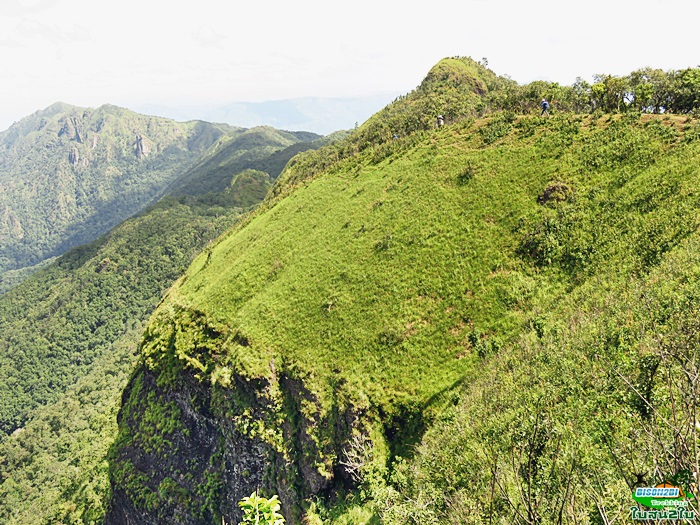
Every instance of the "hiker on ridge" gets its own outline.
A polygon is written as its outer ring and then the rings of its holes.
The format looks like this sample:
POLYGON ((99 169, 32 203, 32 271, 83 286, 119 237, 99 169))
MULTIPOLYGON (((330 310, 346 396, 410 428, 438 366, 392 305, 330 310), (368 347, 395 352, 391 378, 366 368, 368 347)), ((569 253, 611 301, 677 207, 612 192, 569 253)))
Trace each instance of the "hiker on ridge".
POLYGON ((438 115, 437 120, 437 127, 440 128, 444 125, 444 119, 443 115, 438 115))
POLYGON ((549 115, 549 114, 548 110, 550 105, 548 101, 544 98, 543 97, 540 105, 542 109, 541 116, 544 116, 546 113, 548 117, 549 115))

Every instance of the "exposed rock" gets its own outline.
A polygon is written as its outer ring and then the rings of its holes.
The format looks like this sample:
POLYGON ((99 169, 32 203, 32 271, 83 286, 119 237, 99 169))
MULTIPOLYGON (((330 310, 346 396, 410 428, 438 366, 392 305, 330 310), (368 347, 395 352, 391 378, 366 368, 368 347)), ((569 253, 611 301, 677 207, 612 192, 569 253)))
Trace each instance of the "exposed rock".
POLYGON ((74 147, 70 150, 69 155, 69 162, 74 166, 76 166, 80 158, 79 152, 77 148, 78 147, 74 147))
POLYGON ((136 134, 136 140, 134 146, 136 155, 139 159, 147 157, 151 151, 151 144, 149 140, 144 137, 140 134, 136 134))
MULTIPOLYGON (((226 523, 238 523, 242 517, 236 503, 259 487, 265 494, 278 494, 288 523, 299 523, 305 500, 358 484, 357 461, 349 461, 351 449, 358 441, 370 448, 368 412, 346 404, 322 409, 320 401, 298 380, 275 370, 274 362, 270 363, 271 377, 252 379, 226 373, 225 387, 207 376, 193 371, 185 357, 171 353, 173 349, 139 366, 124 394, 119 417, 119 435, 110 456, 113 495, 106 516, 106 525, 154 525, 164 523, 187 525, 210 525, 223 517, 226 523)), ((229 337, 217 333, 208 326, 202 326, 202 332, 189 325, 190 329, 207 337, 211 348, 220 342, 242 340, 239 334, 229 337)), ((191 340, 198 361, 217 358, 198 353, 203 349, 191 340)), ((145 344, 162 340, 163 332, 146 335, 145 344)))
POLYGON ((80 124, 75 117, 66 117, 61 120, 62 126, 58 133, 59 137, 62 136, 66 136, 69 140, 73 140, 79 143, 83 143, 83 136, 80 130, 80 124))
POLYGON ((9 231, 15 238, 20 239, 24 238, 24 230, 19 220, 14 216, 9 208, 5 207, 2 212, 0 216, 0 231, 9 231))
POLYGON ((214 512, 218 510, 218 505, 198 505, 212 495, 232 501, 231 512, 235 512, 238 500, 263 485, 265 446, 258 440, 245 438, 235 431, 229 421, 218 421, 211 411, 211 396, 207 389, 191 377, 182 379, 177 390, 158 388, 154 374, 143 368, 135 375, 124 394, 123 405, 137 404, 132 411, 122 410, 119 417, 120 428, 135 437, 127 444, 123 439, 118 450, 118 467, 112 469, 114 492, 106 520, 113 525, 157 525, 163 523, 177 523, 182 525, 209 524, 214 523, 214 512), (161 444, 159 436, 150 436, 145 433, 156 429, 149 427, 150 409, 156 404, 169 415, 167 438, 161 444), (147 404, 139 395, 149 394, 154 405, 147 404), (141 497, 149 493, 153 502, 148 506, 141 497), (176 494, 191 494, 190 498, 177 499, 176 494))
POLYGON ((73 118, 72 119, 75 130, 74 140, 75 140, 80 143, 83 143, 83 136, 81 133, 80 127, 78 122, 77 119, 73 118))
POLYGON ((60 124, 61 122, 62 126, 58 133, 59 137, 64 136, 68 137, 70 139, 74 138, 76 131, 73 123, 73 119, 67 117, 60 120, 60 124))

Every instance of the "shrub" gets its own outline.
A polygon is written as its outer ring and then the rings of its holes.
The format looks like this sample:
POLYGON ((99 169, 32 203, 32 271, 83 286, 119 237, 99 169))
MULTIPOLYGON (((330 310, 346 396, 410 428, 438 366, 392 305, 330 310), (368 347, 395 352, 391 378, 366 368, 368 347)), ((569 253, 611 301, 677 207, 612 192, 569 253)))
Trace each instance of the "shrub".
POLYGON ((279 513, 280 507, 276 494, 269 499, 258 496, 257 491, 242 499, 238 504, 243 512, 243 520, 240 525, 251 523, 258 525, 281 525, 285 523, 284 517, 279 513))

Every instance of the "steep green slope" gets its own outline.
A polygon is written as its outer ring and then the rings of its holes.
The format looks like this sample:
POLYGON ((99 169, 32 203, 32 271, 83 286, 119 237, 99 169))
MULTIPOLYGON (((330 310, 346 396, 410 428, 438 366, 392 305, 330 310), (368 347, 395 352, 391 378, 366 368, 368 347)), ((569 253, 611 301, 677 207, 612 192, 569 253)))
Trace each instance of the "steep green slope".
MULTIPOLYGON (((570 503, 567 488, 599 467, 599 483, 619 495, 625 479, 606 450, 606 443, 583 423, 597 420, 615 428, 608 437, 622 450, 630 450, 649 412, 612 370, 644 384, 646 346, 630 348, 615 326, 626 305, 644 294, 629 292, 634 282, 656 282, 657 266, 677 256, 675 281, 692 283, 693 270, 680 264, 697 229, 698 126, 691 120, 559 116, 548 120, 502 115, 476 121, 470 120, 363 150, 314 172, 302 158, 287 170, 276 196, 197 259, 151 318, 142 345, 143 361, 125 394, 111 470, 115 495, 107 523, 126 523, 137 514, 143 524, 177 519, 184 523, 208 523, 217 519, 236 520, 235 501, 259 485, 281 496, 289 519, 369 520, 372 515, 386 523, 430 523, 480 521, 486 504, 492 518, 525 522, 526 503, 517 499, 526 480, 536 483, 520 463, 530 454, 558 454, 549 480, 539 485, 540 517, 556 521, 556 514, 596 516, 595 502, 583 485, 570 503), (597 382, 590 380, 578 326, 582 316, 610 331, 611 342, 591 340, 591 356, 603 355, 612 365, 595 370, 597 382), (325 514, 348 487, 364 487, 361 507, 325 514), (599 320, 613 298, 620 313, 599 320), (411 460, 415 444, 422 441, 416 461, 411 460), (489 478, 491 460, 499 476, 489 478)), ((667 303, 691 304, 693 286, 678 294, 659 284, 667 303)), ((659 410, 668 410, 667 398, 659 396, 659 410)), ((312 159, 337 148, 309 154, 312 159)))
POLYGON ((161 196, 168 185, 231 127, 200 122, 178 123, 171 120, 140 115, 118 107, 106 105, 96 109, 85 109, 58 103, 27 117, 0 134, 0 276, 6 271, 35 265, 48 257, 62 254, 71 247, 91 241, 125 219, 144 208, 156 198, 161 196))
POLYGON ((518 253, 545 272, 558 272, 570 288, 548 308, 535 311, 513 343, 485 361, 478 375, 456 390, 422 440, 413 461, 398 463, 387 485, 377 489, 373 496, 384 503, 379 512, 383 523, 397 524, 510 522, 517 523, 611 523, 629 518, 634 486, 653 486, 662 481, 674 482, 697 494, 698 324, 700 221, 697 187, 700 177, 700 127, 695 120, 647 120, 644 124, 637 117, 611 121, 593 119, 570 128, 575 137, 562 144, 565 133, 538 132, 539 154, 561 156, 556 173, 562 200, 546 200, 544 191, 539 213, 522 224, 518 253))
MULTIPOLYGON (((262 201, 270 186, 269 174, 251 170, 236 173, 224 191, 200 196, 187 195, 169 196, 123 223, 93 243, 72 250, 0 298, 0 498, 0 523, 101 523, 108 493, 106 452, 115 435, 117 401, 133 367, 136 344, 146 319, 160 299, 163 291, 181 274, 197 252, 236 220, 240 214, 262 201)), ((201 169, 192 184, 206 184, 209 173, 201 169)), ((241 152, 230 150, 233 157, 241 152)))

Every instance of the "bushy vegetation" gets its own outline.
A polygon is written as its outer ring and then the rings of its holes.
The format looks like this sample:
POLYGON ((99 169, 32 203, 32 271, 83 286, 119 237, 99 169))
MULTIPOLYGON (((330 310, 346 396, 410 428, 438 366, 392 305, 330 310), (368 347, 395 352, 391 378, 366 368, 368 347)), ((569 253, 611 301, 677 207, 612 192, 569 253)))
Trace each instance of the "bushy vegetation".
MULTIPOLYGON (((697 229, 696 198, 698 145, 696 120, 674 117, 557 114, 550 119, 501 113, 481 119, 469 119, 365 149, 321 168, 317 175, 288 186, 195 261, 151 321, 143 350, 147 363, 185 368, 207 383, 235 388, 237 376, 249 381, 285 376, 300 380, 316 402, 314 440, 323 444, 335 438, 327 432, 342 401, 377 415, 381 439, 347 443, 345 455, 326 457, 325 473, 350 463, 358 469, 359 501, 332 510, 343 484, 334 485, 337 495, 325 501, 319 494, 305 502, 307 518, 344 523, 350 514, 385 523, 506 522, 532 523, 581 520, 604 522, 629 510, 627 496, 637 468, 651 481, 666 470, 695 468, 672 430, 653 436, 651 420, 664 411, 676 418, 682 436, 692 432, 692 406, 668 404, 693 387, 671 378, 684 376, 679 364, 652 347, 654 338, 677 349, 682 338, 667 342, 659 333, 693 333, 682 305, 693 305, 692 265, 683 270, 697 229), (641 283, 660 283, 653 304, 669 304, 674 317, 653 322, 641 283), (669 260, 680 257, 673 269, 688 288, 660 285, 669 260), (176 326, 191 334, 165 345, 176 326), (644 448, 631 452, 644 433, 644 448)), ((289 165, 290 174, 321 154, 320 149, 289 165)), ((269 435, 278 447, 280 437, 272 426, 269 435)))
POLYGON ((24 424, 28 412, 40 405, 55 401, 57 393, 87 371, 97 357, 134 323, 146 317, 156 304, 165 285, 175 280, 191 258, 202 246, 202 239, 211 239, 227 224, 226 220, 196 215, 183 205, 159 206, 145 215, 126 222, 119 229, 90 245, 74 249, 20 288, 15 288, 0 298, 0 373, 4 380, 0 385, 0 430, 9 434, 24 424))
POLYGON ((280 505, 275 494, 269 499, 259 496, 256 492, 247 497, 242 499, 239 504, 244 514, 243 521, 240 525, 250 524, 271 525, 282 525, 286 522, 280 513, 279 515, 280 505))
POLYGON ((34 524, 67 523, 94 524, 102 523, 110 490, 107 473, 107 452, 116 434, 116 418, 122 391, 130 375, 136 357, 135 352, 143 323, 137 323, 101 354, 85 374, 78 377, 63 393, 59 393, 55 402, 39 407, 29 413, 29 421, 20 429, 0 440, 0 522, 7 524, 34 524))

